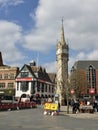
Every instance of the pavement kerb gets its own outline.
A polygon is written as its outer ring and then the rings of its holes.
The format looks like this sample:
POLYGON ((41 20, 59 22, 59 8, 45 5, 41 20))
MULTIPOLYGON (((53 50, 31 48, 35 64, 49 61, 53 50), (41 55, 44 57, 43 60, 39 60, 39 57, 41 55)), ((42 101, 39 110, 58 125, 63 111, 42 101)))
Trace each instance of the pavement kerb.
POLYGON ((90 119, 98 119, 98 112, 90 113, 78 113, 74 114, 72 113, 72 109, 73 108, 69 107, 69 113, 67 113, 67 106, 61 106, 61 110, 59 114, 61 115, 68 116, 76 118, 90 119))

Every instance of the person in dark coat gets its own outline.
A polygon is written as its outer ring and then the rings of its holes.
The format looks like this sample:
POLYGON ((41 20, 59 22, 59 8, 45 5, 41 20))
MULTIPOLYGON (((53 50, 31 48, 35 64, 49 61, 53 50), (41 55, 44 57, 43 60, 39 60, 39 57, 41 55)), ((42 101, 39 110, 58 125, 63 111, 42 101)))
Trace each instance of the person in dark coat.
POLYGON ((74 113, 80 112, 80 105, 78 100, 75 100, 73 103, 73 105, 72 108, 73 106, 72 111, 74 113))
POLYGON ((98 103, 96 99, 93 104, 93 106, 94 112, 98 112, 98 103))
POLYGON ((60 112, 60 102, 58 102, 58 112, 60 112))

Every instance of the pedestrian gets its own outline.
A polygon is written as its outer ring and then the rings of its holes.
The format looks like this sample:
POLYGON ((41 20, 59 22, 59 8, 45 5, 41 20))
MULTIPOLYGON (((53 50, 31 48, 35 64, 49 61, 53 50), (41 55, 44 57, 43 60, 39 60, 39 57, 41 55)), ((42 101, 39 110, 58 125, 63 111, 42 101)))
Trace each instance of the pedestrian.
POLYGON ((97 112, 98 110, 98 103, 96 99, 93 104, 94 113, 95 112, 97 112))
POLYGON ((79 100, 74 100, 72 108, 72 112, 75 113, 80 112, 80 105, 79 100))
POLYGON ((60 112, 60 102, 58 102, 58 112, 60 112))

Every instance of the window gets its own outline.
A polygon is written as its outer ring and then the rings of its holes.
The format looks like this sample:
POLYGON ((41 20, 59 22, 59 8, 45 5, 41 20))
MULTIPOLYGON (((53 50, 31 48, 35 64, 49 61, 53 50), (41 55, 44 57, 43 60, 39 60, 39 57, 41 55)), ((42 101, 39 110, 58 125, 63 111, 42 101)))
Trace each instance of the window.
POLYGON ((49 84, 49 92, 51 92, 51 88, 49 84))
POLYGON ((8 83, 8 88, 13 88, 14 87, 14 83, 8 83))
POLYGON ((54 93, 54 86, 52 86, 52 93, 54 93))
POLYGON ((0 83, 0 88, 5 88, 5 83, 0 83))
POLYGON ((88 88, 92 88, 90 87, 95 88, 96 88, 96 70, 95 69, 91 64, 88 68, 87 72, 87 76, 88 88))
POLYGON ((47 84, 45 84, 45 92, 47 92, 47 84))
POLYGON ((34 94, 35 92, 35 81, 31 82, 31 94, 34 94))
POLYGON ((29 82, 23 81, 25 82, 21 82, 21 89, 24 93, 25 92, 29 89, 29 82))
POLYGON ((41 92, 44 92, 44 83, 42 83, 41 90, 41 92))
POLYGON ((10 75, 10 79, 14 79, 14 73, 11 73, 10 75))
POLYGON ((42 93, 42 83, 40 83, 40 90, 42 93))
POLYGON ((40 92, 40 86, 41 88, 40 84, 41 86, 40 82, 36 82, 37 86, 37 92, 40 92))
POLYGON ((17 90, 19 90, 19 82, 17 82, 17 90))
POLYGON ((21 72, 21 77, 23 78, 28 77, 28 72, 21 72))
POLYGON ((2 79, 2 74, 0 74, 0 79, 2 79))
POLYGON ((8 74, 4 74, 4 79, 8 79, 8 74))

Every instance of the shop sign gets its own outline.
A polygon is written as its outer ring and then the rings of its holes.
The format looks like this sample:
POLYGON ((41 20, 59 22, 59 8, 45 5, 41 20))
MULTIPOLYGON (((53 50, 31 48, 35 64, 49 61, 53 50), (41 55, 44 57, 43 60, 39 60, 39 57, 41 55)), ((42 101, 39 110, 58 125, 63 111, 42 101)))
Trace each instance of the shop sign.
POLYGON ((16 81, 32 81, 34 79, 27 77, 29 78, 17 78, 16 81))

